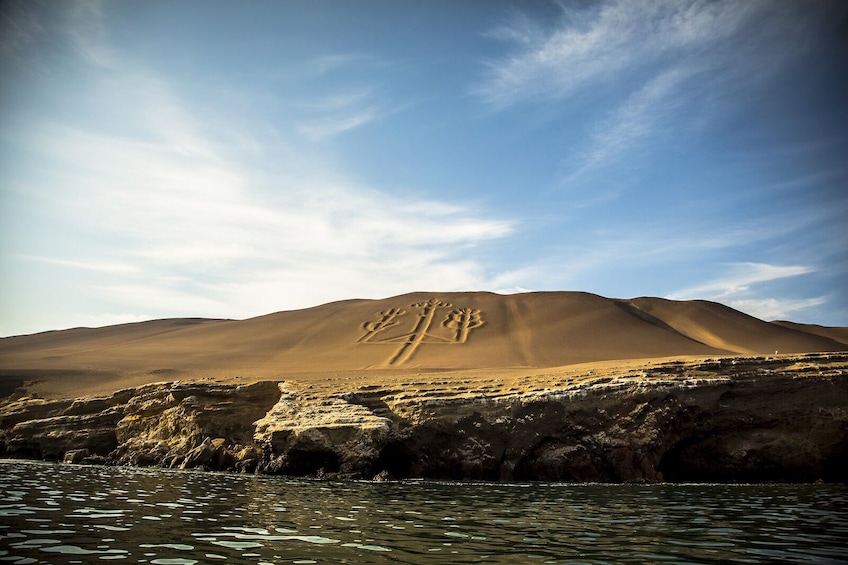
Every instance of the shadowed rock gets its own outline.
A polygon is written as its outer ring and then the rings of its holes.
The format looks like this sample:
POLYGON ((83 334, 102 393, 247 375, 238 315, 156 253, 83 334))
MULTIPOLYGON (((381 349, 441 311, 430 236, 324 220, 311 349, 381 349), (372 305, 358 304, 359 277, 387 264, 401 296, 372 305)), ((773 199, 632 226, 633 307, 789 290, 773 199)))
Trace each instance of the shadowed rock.
POLYGON ((406 377, 387 382, 260 382, 249 385, 201 383, 159 383, 122 391, 107 398, 52 402, 23 397, 0 403, 0 450, 4 455, 127 465, 146 465, 351 478, 423 478, 469 480, 630 481, 843 481, 848 469, 848 353, 775 357, 737 357, 656 363, 530 375, 525 378, 492 378, 406 377))

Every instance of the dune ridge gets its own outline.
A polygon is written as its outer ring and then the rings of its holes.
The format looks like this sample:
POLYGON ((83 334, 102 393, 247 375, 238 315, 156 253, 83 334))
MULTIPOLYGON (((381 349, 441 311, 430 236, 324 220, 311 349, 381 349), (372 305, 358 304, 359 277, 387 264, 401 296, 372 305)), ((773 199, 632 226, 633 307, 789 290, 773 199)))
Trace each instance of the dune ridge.
POLYGON ((520 371, 613 360, 842 351, 848 349, 848 329, 766 322, 710 301, 675 301, 656 298, 613 299, 582 292, 540 292, 506 295, 483 292, 418 292, 377 300, 353 299, 243 320, 171 319, 94 328, 80 328, 0 339, 0 383, 5 391, 24 384, 43 395, 60 396, 101 393, 152 382, 213 377, 248 382, 264 379, 325 379, 330 377, 452 371, 520 371))

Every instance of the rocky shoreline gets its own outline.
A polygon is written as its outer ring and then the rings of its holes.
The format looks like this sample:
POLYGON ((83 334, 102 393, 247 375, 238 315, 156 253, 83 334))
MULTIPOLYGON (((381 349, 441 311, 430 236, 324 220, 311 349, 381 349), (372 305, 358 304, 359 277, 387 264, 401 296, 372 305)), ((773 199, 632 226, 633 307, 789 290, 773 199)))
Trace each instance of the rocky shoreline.
POLYGON ((0 456, 96 464, 201 468, 210 470, 360 479, 411 478, 508 481, 592 481, 841 482, 848 476, 848 352, 760 357, 740 357, 649 363, 612 370, 536 375, 523 378, 469 377, 449 375, 375 380, 330 380, 324 383, 261 381, 245 384, 204 381, 157 383, 119 391, 107 397, 57 400, 34 399, 22 388, 0 402, 0 456))

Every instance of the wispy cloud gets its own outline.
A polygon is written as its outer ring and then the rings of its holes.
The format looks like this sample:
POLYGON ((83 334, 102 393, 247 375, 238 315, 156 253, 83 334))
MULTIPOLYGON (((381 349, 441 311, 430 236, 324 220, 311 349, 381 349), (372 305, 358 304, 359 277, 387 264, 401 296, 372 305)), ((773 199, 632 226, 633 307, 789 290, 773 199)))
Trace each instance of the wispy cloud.
POLYGON ((676 91, 693 75, 692 71, 675 67, 650 78, 646 84, 632 94, 605 119, 595 124, 588 145, 574 157, 566 168, 571 171, 568 178, 574 179, 587 170, 596 169, 637 145, 640 141, 653 135, 673 107, 679 105, 675 98, 676 91), (662 111, 657 110, 662 106, 662 111))
MULTIPOLYGON (((425 199, 397 198, 377 188, 359 185, 340 175, 299 163, 297 154, 258 171, 207 134, 198 118, 159 80, 135 78, 136 83, 150 87, 135 89, 131 103, 137 109, 139 136, 101 129, 89 131, 66 125, 34 122, 22 142, 38 151, 40 158, 63 165, 46 184, 31 186, 46 203, 101 235, 94 244, 60 255, 28 258, 65 269, 98 272, 98 294, 109 299, 120 312, 132 312, 134 304, 144 303, 146 310, 161 315, 213 315, 236 317, 265 313, 273 309, 300 307, 355 295, 373 297, 423 288, 454 289, 473 287, 481 279, 482 267, 468 252, 476 246, 512 234, 517 224, 510 218, 493 218, 472 206, 425 199), (163 110, 169 119, 146 120, 163 110)), ((100 91, 107 98, 117 93, 100 91)))
POLYGON ((116 56, 103 39, 103 18, 104 0, 78 0, 67 5, 67 15, 69 22, 65 28, 70 38, 72 45, 80 57, 90 64, 102 67, 110 67, 119 63, 116 56))
MULTIPOLYGON (((517 269, 495 274, 486 281, 486 288, 502 293, 569 288, 623 298, 639 295, 638 280, 658 265, 664 265, 670 278, 676 275, 668 266, 668 255, 679 255, 679 249, 669 248, 655 250, 656 257, 647 257, 639 252, 638 245, 624 241, 601 242, 590 253, 577 249, 557 254, 555 260, 549 260, 517 269), (619 279, 627 279, 627 284, 615 283, 619 279), (599 285, 598 281, 604 281, 605 289, 599 285)), ((805 318, 822 306, 832 302, 832 297, 824 295, 800 297, 774 291, 772 283, 785 279, 816 274, 816 269, 801 265, 773 265, 762 263, 733 263, 715 266, 715 270, 725 270, 723 274, 703 283, 669 293, 664 297, 673 300, 710 300, 718 302, 764 320, 805 318)))
POLYGON ((727 267, 728 272, 722 276, 697 286, 675 292, 666 297, 673 299, 686 299, 701 298, 724 299, 734 297, 751 290, 751 286, 775 280, 807 274, 815 271, 811 267, 800 265, 773 265, 762 263, 731 263, 727 267))
POLYGON ((121 303, 142 298, 146 304, 173 311, 178 304, 191 311, 209 311, 213 301, 222 315, 257 314, 275 304, 279 307, 303 304, 293 298, 306 294, 317 300, 350 296, 352 286, 368 296, 399 289, 460 287, 474 283, 481 267, 464 257, 464 248, 509 235, 516 225, 509 219, 489 219, 470 208, 448 207, 439 202, 399 200, 374 189, 359 187, 341 178, 300 177, 295 179, 249 172, 223 158, 211 156, 186 166, 161 146, 149 147, 111 137, 76 136, 65 130, 54 150, 74 155, 87 174, 66 176, 64 207, 79 211, 120 246, 100 245, 91 261, 74 257, 40 258, 66 268, 94 269, 122 276, 102 289, 121 303), (176 273, 200 285, 187 286, 165 275, 176 273), (196 294, 206 294, 207 299, 199 303, 196 294))
POLYGON ((350 112, 341 112, 331 115, 318 118, 298 124, 297 128, 300 133, 311 141, 317 141, 322 139, 339 135, 367 124, 373 121, 379 117, 379 113, 373 108, 365 108, 361 109, 354 109, 350 112))
POLYGON ((300 102, 299 107, 309 111, 324 112, 345 111, 359 106, 363 104, 367 105, 373 103, 375 92, 373 88, 369 87, 360 87, 336 93, 316 99, 300 102))
POLYGON ((702 2, 695 0, 671 3, 615 0, 578 8, 564 7, 562 20, 554 27, 529 26, 523 17, 493 31, 495 37, 514 41, 518 46, 515 52, 503 59, 489 62, 486 80, 475 89, 476 93, 495 106, 504 107, 532 98, 553 99, 566 97, 583 88, 636 75, 648 68, 675 64, 681 56, 704 55, 703 49, 732 35, 751 18, 765 7, 762 2, 702 2))
POLYGON ((769 320, 791 318, 793 314, 824 305, 828 300, 826 296, 804 298, 776 297, 764 290, 763 286, 770 282, 815 273, 815 268, 802 265, 776 265, 746 262, 726 264, 726 273, 714 279, 699 285, 671 293, 666 297, 674 300, 705 299, 717 301, 762 319, 769 320))
POLYGON ((544 247, 544 253, 535 257, 529 254, 522 266, 492 274, 486 282, 486 288, 498 291, 506 291, 513 288, 530 288, 540 290, 575 289, 624 298, 641 295, 662 295, 675 300, 700 299, 714 300, 756 315, 782 308, 787 312, 822 304, 826 297, 790 297, 778 286, 782 280, 807 276, 812 278, 822 276, 822 268, 817 265, 795 264, 784 265, 759 262, 726 262, 721 259, 756 241, 771 239, 783 226, 764 225, 741 229, 729 229, 717 235, 712 227, 681 229, 661 225, 647 226, 636 233, 622 232, 616 229, 594 229, 572 242, 566 241, 544 247))
POLYGON ((151 320, 150 314, 127 313, 111 313, 96 315, 83 315, 78 317, 75 325, 83 327, 99 327, 111 325, 133 323, 151 320))
POLYGON ((369 59, 366 55, 359 53, 337 53, 333 54, 323 55, 310 60, 308 68, 315 73, 321 75, 344 68, 356 63, 360 63, 369 59))
MULTIPOLYGON (((72 120, 66 115, 29 115, 15 127, 15 144, 31 163, 21 165, 15 186, 26 186, 27 199, 39 202, 36 222, 59 217, 69 232, 67 244, 55 229, 44 229, 37 246, 23 245, 13 250, 17 264, 38 264, 40 270, 50 269, 88 303, 77 306, 83 313, 71 319, 68 307, 63 314, 71 323, 134 321, 146 315, 243 317, 352 297, 378 297, 427 288, 442 290, 475 288, 485 271, 474 249, 515 232, 517 222, 474 205, 390 194, 384 187, 353 182, 317 144, 280 144, 216 108, 193 103, 175 80, 128 59, 96 34, 75 54, 88 71, 64 96, 64 107, 88 109, 96 119, 72 120), (241 147, 263 147, 259 159, 241 147)), ((303 119, 272 135, 321 141, 381 119, 391 107, 375 88, 360 85, 345 91, 336 84, 326 95, 301 104, 303 119)), ((68 33, 82 40, 87 25, 96 25, 96 3, 91 3, 92 13, 80 13, 68 33)), ((322 74, 361 62, 359 57, 338 56, 323 61, 322 74)), ((14 221, 32 223, 25 216, 14 221)))
POLYGON ((816 9, 802 10, 795 6, 759 0, 746 2, 686 0, 679 2, 656 2, 648 0, 612 0, 578 6, 563 6, 562 18, 553 25, 541 26, 520 15, 489 34, 511 44, 510 55, 488 62, 483 80, 472 91, 493 108, 504 109, 526 102, 550 102, 573 98, 593 88, 608 98, 608 113, 590 128, 590 136, 576 155, 566 159, 566 181, 573 180, 584 171, 598 169, 663 130, 678 130, 684 124, 709 123, 715 97, 739 91, 766 78, 804 50, 816 9))
MULTIPOLYGON (((336 85, 334 91, 322 97, 302 101, 296 105, 305 116, 296 122, 296 131, 309 140, 314 142, 335 137, 383 118, 392 113, 387 103, 380 99, 379 93, 374 87, 359 85, 341 89, 336 85)), ((329 57, 333 64, 326 63, 322 74, 331 73, 339 66, 344 66, 360 62, 360 57, 339 56, 329 57)))
POLYGON ((0 8, 0 53, 21 57, 28 64, 44 64, 44 58, 57 55, 66 55, 69 51, 85 63, 105 67, 114 63, 113 53, 103 41, 103 12, 104 2, 100 0, 77 0, 73 2, 57 4, 46 2, 4 2, 0 8))
POLYGON ((0 50, 0 55, 7 57, 15 56, 32 44, 38 35, 43 33, 43 26, 39 23, 39 19, 34 12, 30 10, 22 3, 10 2, 5 2, 0 5, 0 50))
POLYGON ((136 273, 140 270, 136 267, 127 263, 105 260, 77 260, 56 258, 27 255, 19 255, 18 258, 27 261, 31 261, 73 269, 92 271, 102 273, 136 273))
POLYGON ((779 320, 792 320, 800 313, 814 309, 827 303, 829 298, 821 296, 807 299, 774 298, 746 299, 729 299, 723 301, 726 305, 766 321, 779 320))

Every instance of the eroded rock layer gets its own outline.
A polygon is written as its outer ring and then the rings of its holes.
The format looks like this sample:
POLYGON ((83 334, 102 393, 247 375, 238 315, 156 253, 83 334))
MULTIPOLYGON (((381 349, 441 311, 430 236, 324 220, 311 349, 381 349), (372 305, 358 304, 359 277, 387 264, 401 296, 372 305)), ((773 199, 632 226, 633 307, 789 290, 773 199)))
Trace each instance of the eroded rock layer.
POLYGON ((17 394, 0 403, 0 453, 7 456, 125 465, 144 465, 351 478, 394 477, 469 480, 624 481, 841 481, 848 475, 848 353, 772 357, 732 357, 701 361, 676 361, 604 370, 557 371, 520 378, 435 376, 327 381, 323 383, 265 381, 242 385, 198 381, 158 383, 120 391, 108 397, 49 401, 17 394))

